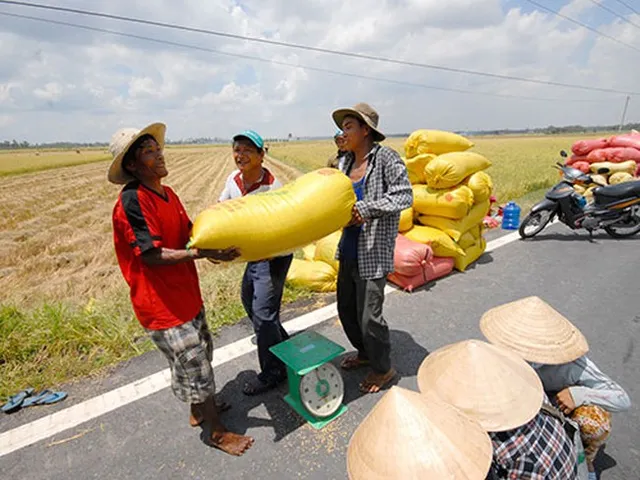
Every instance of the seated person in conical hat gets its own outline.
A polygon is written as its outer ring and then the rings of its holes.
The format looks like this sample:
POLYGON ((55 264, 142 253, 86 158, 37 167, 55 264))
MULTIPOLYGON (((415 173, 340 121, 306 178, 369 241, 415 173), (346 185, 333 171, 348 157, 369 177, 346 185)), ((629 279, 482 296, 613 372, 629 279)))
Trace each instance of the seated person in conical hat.
POLYGON ((597 365, 586 356, 588 345, 584 336, 570 321, 538 297, 529 297, 488 310, 483 316, 480 325, 481 330, 490 342, 508 348, 521 356, 537 371, 545 390, 559 409, 579 425, 591 479, 596 479, 593 463, 597 453, 611 433, 611 413, 626 411, 630 408, 630 398, 622 387, 599 369, 597 365))
POLYGON ((541 381, 534 370, 521 358, 509 350, 476 340, 469 340, 443 347, 430 354, 422 363, 418 372, 418 383, 421 393, 428 395, 435 394, 478 422, 489 434, 493 447, 493 459, 489 479, 540 478, 571 480, 577 478, 577 452, 572 440, 567 434, 559 418, 543 407, 543 403, 548 400, 544 393, 541 381))
POLYGON ((393 385, 376 404, 356 429, 349 442, 346 461, 349 480, 404 480, 483 479, 490 469, 492 458, 492 446, 490 437, 478 423, 435 394, 422 394, 393 385))

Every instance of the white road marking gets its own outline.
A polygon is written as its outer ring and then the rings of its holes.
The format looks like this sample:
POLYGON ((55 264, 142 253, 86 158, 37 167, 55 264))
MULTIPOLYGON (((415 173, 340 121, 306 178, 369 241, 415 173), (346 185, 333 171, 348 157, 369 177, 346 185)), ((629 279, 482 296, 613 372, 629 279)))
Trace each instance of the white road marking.
MULTIPOLYGON (((0 457, 53 436, 155 393, 170 386, 170 370, 166 369, 57 412, 0 434, 0 457)), ((336 302, 316 310, 308 313, 284 323, 289 332, 298 331, 312 327, 337 316, 336 302)), ((255 350, 256 346, 252 342, 252 335, 227 345, 215 349, 212 364, 214 368, 229 362, 255 350)), ((518 232, 513 232, 488 242, 486 252, 493 251, 518 239, 518 232)), ((389 294, 400 290, 389 285, 385 289, 385 293, 389 294)))

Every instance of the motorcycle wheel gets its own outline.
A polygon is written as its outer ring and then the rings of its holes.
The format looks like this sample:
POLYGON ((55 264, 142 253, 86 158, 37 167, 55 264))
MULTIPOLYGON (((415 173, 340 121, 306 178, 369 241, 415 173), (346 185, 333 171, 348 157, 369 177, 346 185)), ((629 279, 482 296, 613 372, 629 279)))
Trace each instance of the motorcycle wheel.
POLYGON ((604 229, 608 235, 614 238, 627 238, 635 235, 640 232, 640 218, 638 210, 635 207, 630 213, 625 223, 613 224, 604 227, 604 229))
POLYGON ((522 239, 532 238, 543 230, 552 218, 553 214, 550 210, 543 210, 533 213, 533 212, 526 216, 519 228, 519 233, 522 239))

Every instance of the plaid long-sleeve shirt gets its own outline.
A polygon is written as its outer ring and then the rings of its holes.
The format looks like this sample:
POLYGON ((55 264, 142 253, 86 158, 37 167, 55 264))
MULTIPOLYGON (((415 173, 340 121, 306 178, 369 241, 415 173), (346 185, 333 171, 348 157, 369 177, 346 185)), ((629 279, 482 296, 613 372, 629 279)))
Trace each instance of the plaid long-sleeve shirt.
MULTIPOLYGON (((364 192, 363 199, 355 204, 364 221, 358 242, 358 265, 361 279, 375 279, 382 278, 393 271, 393 256, 401 211, 413 205, 413 195, 405 164, 396 151, 388 147, 375 144, 368 154, 368 163, 364 179, 364 192)), ((347 152, 340 162, 339 169, 348 175, 354 165, 355 157, 354 152, 347 152)), ((338 251, 336 257, 340 257, 338 251)))
POLYGON ((496 479, 547 480, 553 479, 562 480, 575 480, 577 476, 577 464, 576 451, 571 440, 559 420, 541 411, 528 423, 515 429, 504 432, 489 432, 494 449, 492 469, 493 476, 487 477, 496 479))

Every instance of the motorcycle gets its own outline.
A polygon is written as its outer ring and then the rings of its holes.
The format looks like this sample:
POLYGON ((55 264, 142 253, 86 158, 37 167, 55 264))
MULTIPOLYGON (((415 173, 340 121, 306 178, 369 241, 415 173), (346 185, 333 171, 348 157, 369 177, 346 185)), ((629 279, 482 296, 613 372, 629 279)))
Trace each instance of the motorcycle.
MULTIPOLYGON (((533 207, 519 227, 519 234, 524 239, 532 238, 543 230, 555 216, 563 223, 573 230, 586 229, 592 237, 594 231, 602 229, 613 238, 623 238, 630 237, 640 232, 640 181, 632 181, 609 186, 598 183, 589 175, 559 162, 555 166, 562 174, 562 180, 547 192, 544 199, 533 207), (593 200, 589 203, 586 198, 574 190, 574 185, 588 186, 601 185, 593 189, 593 200)), ((563 158, 567 157, 566 151, 559 152, 563 158)))

